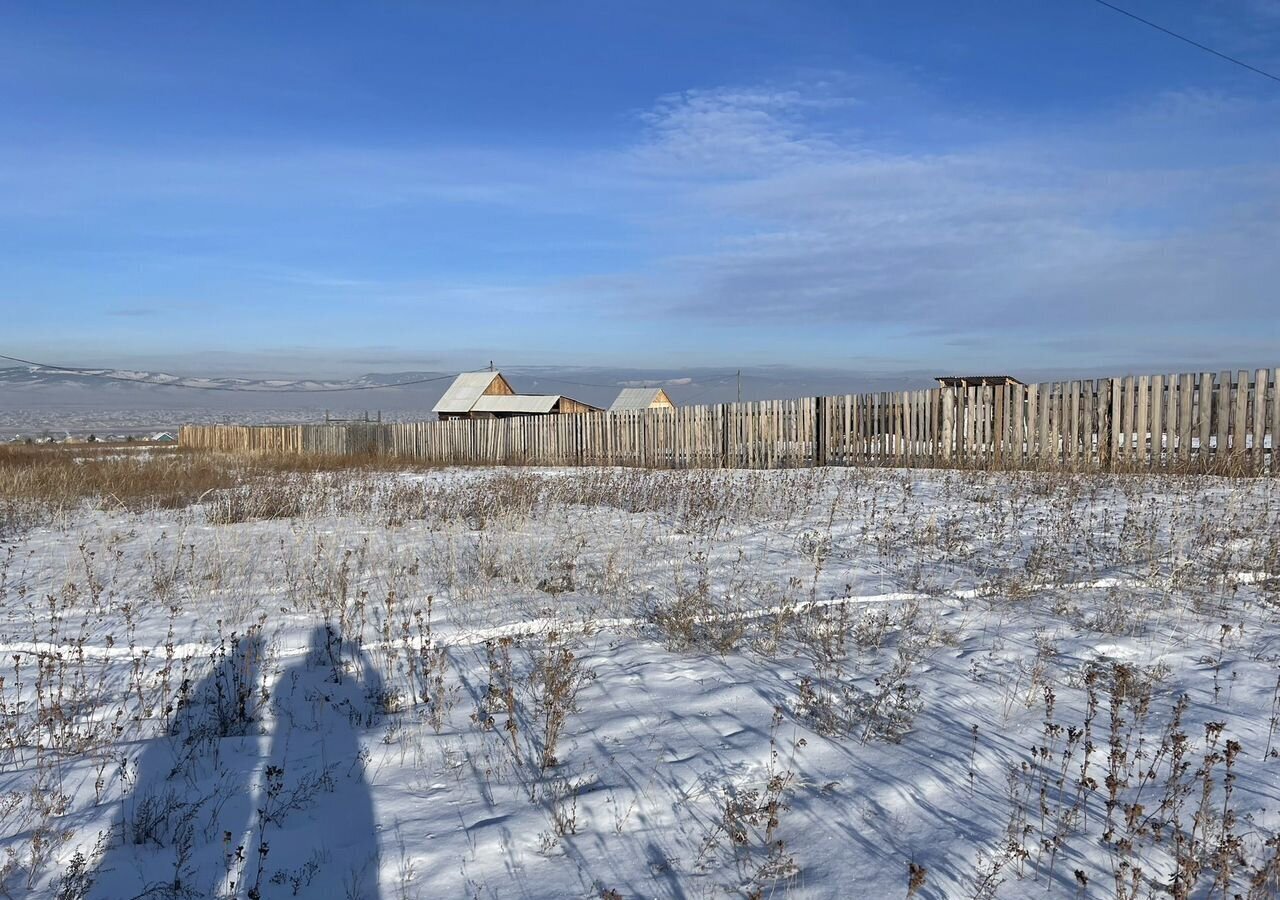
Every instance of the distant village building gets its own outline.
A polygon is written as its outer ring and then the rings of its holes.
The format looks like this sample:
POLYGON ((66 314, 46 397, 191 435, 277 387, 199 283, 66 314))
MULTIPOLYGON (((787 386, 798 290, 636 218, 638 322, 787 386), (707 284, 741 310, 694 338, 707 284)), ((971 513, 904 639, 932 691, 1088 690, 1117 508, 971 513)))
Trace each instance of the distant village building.
POLYGON ((633 411, 655 409, 674 409, 674 404, 662 388, 642 388, 624 388, 609 408, 609 412, 633 411))
POLYGON ((176 442, 176 438, 170 432, 158 432, 150 438, 150 441, 156 443, 172 443, 176 442))
POLYGON ((536 395, 518 394, 500 373, 496 372, 460 373, 433 409, 440 420, 459 419, 506 418, 518 416, 585 413, 602 411, 601 409, 562 395, 536 395))
POLYGON ((941 387, 958 387, 962 388, 973 387, 1012 386, 1019 386, 1024 383, 1009 375, 979 375, 977 376, 939 376, 935 378, 941 387))
POLYGON ((477 401, 482 397, 491 396, 511 396, 515 394, 514 390, 501 374, 496 372, 460 373, 432 409, 441 420, 456 418, 468 418, 477 401))

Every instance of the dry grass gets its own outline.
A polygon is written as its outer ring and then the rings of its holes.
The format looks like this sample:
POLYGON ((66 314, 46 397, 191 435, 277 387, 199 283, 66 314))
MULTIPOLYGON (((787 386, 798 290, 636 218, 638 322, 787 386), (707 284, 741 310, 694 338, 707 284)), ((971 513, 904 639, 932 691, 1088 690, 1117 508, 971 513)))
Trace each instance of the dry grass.
POLYGON ((10 500, 37 504, 51 511, 68 511, 87 501, 101 501, 133 511, 156 508, 178 508, 188 505, 206 491, 235 485, 236 470, 214 458, 168 449, 154 455, 110 454, 97 449, 83 454, 21 447, 0 449, 0 495, 10 500))
POLYGON ((141 512, 158 509, 183 509, 212 496, 218 500, 212 517, 221 523, 299 514, 300 506, 294 487, 301 483, 296 476, 330 473, 365 473, 393 470, 423 470, 429 466, 373 456, 235 456, 197 452, 174 447, 139 448, 137 444, 87 445, 21 445, 0 447, 0 537, 53 520, 88 504, 102 508, 141 512))

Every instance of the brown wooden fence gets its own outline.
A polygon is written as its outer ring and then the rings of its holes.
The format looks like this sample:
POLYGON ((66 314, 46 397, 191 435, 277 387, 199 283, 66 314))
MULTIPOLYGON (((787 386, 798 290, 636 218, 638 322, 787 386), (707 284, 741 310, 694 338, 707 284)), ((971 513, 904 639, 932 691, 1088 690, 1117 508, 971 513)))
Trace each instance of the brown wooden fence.
POLYGON ((677 409, 436 422, 258 426, 190 425, 180 429, 181 445, 215 451, 393 455, 439 464, 619 465, 664 468, 782 468, 817 465, 926 466, 1124 471, 1158 470, 1280 475, 1273 449, 1280 430, 1280 368, 1237 372, 1144 376, 989 387, 947 387, 925 390, 683 407, 677 409))

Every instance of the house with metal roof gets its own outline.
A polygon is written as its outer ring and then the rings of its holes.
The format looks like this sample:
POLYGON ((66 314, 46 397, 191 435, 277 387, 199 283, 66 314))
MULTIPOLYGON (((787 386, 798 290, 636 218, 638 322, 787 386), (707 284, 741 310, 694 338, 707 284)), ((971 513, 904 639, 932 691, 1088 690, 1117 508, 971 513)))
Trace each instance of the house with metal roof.
POLYGON ((460 374, 432 409, 441 420, 456 419, 505 418, 519 416, 597 412, 601 409, 562 395, 519 395, 499 372, 475 372, 460 374))
POLYGON ((662 388, 631 387, 623 389, 609 408, 609 412, 634 411, 654 409, 674 409, 674 404, 662 388))
POLYGON ((507 396, 514 395, 515 391, 499 372, 467 372, 459 374, 432 409, 440 419, 459 418, 467 418, 476 402, 483 396, 507 396))

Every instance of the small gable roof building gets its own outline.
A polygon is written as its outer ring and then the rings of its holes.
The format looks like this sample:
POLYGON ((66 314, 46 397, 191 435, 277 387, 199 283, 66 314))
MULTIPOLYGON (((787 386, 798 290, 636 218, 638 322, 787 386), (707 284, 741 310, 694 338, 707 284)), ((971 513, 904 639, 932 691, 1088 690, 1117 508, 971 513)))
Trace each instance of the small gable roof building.
POLYGON ((659 388, 641 388, 624 388, 609 408, 609 412, 635 411, 653 409, 673 409, 674 405, 663 389, 659 388))
POLYGON ((487 396, 510 396, 515 394, 514 390, 499 372, 466 372, 458 375, 432 410, 442 419, 468 416, 480 398, 487 396))
POLYGON ((1011 375, 1003 374, 1001 375, 948 376, 937 376, 936 379, 941 387, 983 387, 1016 386, 1024 384, 1011 375))

